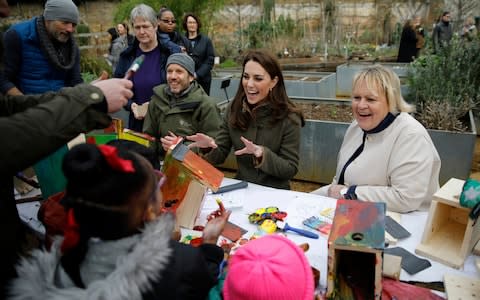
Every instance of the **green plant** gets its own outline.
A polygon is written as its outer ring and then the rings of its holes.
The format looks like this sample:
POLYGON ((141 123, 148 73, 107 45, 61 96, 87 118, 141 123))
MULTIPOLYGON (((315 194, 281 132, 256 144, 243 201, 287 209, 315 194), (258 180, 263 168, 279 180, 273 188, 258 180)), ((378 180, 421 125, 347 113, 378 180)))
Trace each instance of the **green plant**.
POLYGON ((100 75, 102 71, 106 71, 111 74, 111 68, 108 64, 105 58, 101 57, 97 57, 83 53, 80 57, 80 69, 85 82, 88 82, 92 80, 88 80, 92 77, 91 76, 95 79, 100 75))
POLYGON ((227 59, 221 63, 220 64, 219 66, 222 68, 234 68, 239 66, 233 59, 229 58, 227 59))
POLYGON ((95 74, 89 73, 91 72, 87 72, 83 73, 83 71, 81 74, 82 78, 85 83, 89 83, 98 78, 99 77, 95 74))
MULTIPOLYGON (((78 24, 76 28, 76 30, 77 34, 88 33, 90 33, 91 32, 89 26, 85 24, 78 24)), ((79 46, 89 45, 89 37, 79 37, 77 38, 79 46)))
POLYGON ((465 43, 458 39, 454 38, 449 47, 443 48, 437 55, 429 54, 422 56, 411 65, 407 78, 409 92, 406 98, 417 106, 416 118, 428 128, 458 131, 467 130, 466 126, 458 123, 464 116, 480 102, 480 55, 480 44, 478 40, 471 43, 465 43))
MULTIPOLYGON (((137 5, 142 3, 150 6, 157 12, 164 6, 172 10, 180 24, 184 13, 189 12, 193 12, 200 16, 200 17, 206 24, 208 19, 206 14, 207 10, 214 11, 223 6, 223 0, 185 0, 181 1, 175 0, 166 0, 162 1, 152 0, 122 0, 117 7, 114 18, 114 22, 121 22, 125 20, 129 20, 131 10, 137 5)), ((181 28, 181 24, 177 27, 181 28)))

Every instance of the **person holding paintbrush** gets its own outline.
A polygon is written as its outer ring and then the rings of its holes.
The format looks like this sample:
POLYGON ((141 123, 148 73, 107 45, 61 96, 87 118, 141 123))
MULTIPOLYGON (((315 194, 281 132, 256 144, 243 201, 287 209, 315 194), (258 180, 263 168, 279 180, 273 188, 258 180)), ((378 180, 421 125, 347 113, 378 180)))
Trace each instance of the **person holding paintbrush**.
POLYGON ((165 180, 164 174, 154 168, 143 156, 122 148, 105 145, 79 144, 65 155, 63 168, 67 181, 66 195, 62 201, 67 207, 67 223, 63 239, 57 239, 49 252, 37 249, 29 258, 23 260, 17 269, 19 277, 12 282, 10 290, 13 299, 175 299, 205 299, 210 288, 216 283, 220 265, 224 257, 223 250, 215 244, 231 213, 222 206, 212 214, 203 231, 203 243, 197 248, 172 240, 171 236, 174 226, 174 219, 169 213, 160 213, 163 206, 163 198, 160 189, 165 180))

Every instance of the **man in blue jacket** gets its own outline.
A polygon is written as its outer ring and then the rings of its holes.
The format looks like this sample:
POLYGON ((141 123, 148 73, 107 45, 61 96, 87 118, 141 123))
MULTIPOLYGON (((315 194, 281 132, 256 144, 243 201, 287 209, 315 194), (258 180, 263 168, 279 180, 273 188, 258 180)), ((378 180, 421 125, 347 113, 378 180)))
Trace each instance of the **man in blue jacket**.
MULTIPOLYGON (((75 28, 79 21, 79 13, 77 8, 71 0, 48 0, 45 5, 43 15, 35 17, 30 20, 15 24, 4 34, 4 45, 8 45, 4 50, 4 77, 7 79, 2 81, 0 88, 2 92, 9 95, 36 94, 52 91, 57 91, 64 87, 71 87, 83 82, 80 71, 80 54, 73 35, 75 28)), ((60 169, 60 163, 66 149, 60 148, 58 151, 35 165, 35 171, 41 186, 42 194, 45 198, 64 189, 65 181, 60 169)))

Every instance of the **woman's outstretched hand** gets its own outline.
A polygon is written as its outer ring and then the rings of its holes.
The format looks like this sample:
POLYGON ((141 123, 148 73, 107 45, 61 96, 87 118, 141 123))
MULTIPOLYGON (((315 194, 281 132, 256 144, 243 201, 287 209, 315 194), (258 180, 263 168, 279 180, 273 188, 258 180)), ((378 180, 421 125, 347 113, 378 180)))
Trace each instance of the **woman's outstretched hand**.
POLYGON ((235 155, 252 154, 257 158, 261 158, 263 155, 263 147, 255 144, 251 141, 247 139, 242 136, 240 139, 245 145, 245 147, 241 149, 234 152, 235 155))
POLYGON ((189 148, 197 147, 200 148, 217 148, 217 146, 214 139, 202 133, 197 133, 186 137, 188 141, 189 140, 193 142, 188 145, 189 148))

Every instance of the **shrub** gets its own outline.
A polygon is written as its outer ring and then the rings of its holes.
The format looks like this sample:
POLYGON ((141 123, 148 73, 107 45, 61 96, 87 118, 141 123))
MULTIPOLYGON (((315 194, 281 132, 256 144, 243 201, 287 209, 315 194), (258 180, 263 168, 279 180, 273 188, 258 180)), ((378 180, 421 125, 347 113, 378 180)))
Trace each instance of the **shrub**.
MULTIPOLYGON (((90 33, 91 32, 89 26, 85 24, 78 24, 76 28, 76 30, 77 34, 88 33, 90 33)), ((84 46, 89 44, 89 37, 78 37, 77 39, 79 47, 80 46, 84 46)))
POLYGON ((87 83, 91 77, 96 78, 100 75, 103 70, 107 71, 110 76, 112 72, 111 68, 104 57, 97 57, 89 55, 82 54, 80 57, 80 69, 82 73, 82 76, 87 83))
POLYGON ((407 100, 417 105, 416 117, 426 128, 458 131, 465 131, 467 127, 458 122, 479 103, 480 99, 480 54, 480 44, 478 40, 471 43, 464 43, 460 40, 453 38, 450 47, 443 48, 437 55, 429 54, 421 57, 412 63, 407 78, 409 89, 407 100))
POLYGON ((238 67, 238 65, 233 59, 229 58, 227 59, 221 63, 220 64, 219 66, 222 68, 233 68, 238 67))

